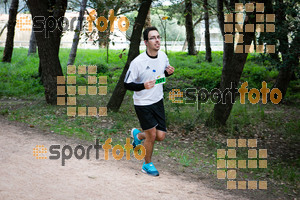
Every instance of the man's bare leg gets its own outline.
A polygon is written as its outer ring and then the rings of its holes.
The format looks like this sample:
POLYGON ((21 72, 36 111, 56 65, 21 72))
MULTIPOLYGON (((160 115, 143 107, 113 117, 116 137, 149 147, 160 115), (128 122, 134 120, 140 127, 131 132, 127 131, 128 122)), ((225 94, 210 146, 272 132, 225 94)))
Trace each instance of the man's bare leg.
POLYGON ((139 140, 145 139, 144 144, 143 144, 146 150, 145 161, 146 164, 150 163, 151 161, 153 150, 155 140, 156 141, 160 141, 164 140, 166 134, 164 131, 158 130, 154 127, 138 134, 137 136, 139 140))

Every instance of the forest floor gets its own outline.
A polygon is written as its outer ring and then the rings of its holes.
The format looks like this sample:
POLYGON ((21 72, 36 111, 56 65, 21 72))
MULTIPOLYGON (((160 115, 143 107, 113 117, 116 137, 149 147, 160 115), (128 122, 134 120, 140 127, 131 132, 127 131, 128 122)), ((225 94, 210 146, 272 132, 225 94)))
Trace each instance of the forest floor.
MULTIPOLYGON (((15 121, 10 121, 6 118, 0 115, 0 170, 0 199, 36 199, 40 198, 49 199, 129 199, 136 198, 159 199, 297 199, 297 192, 292 193, 278 192, 283 190, 269 181, 268 190, 230 190, 226 189, 226 180, 219 180, 204 169, 200 172, 190 168, 180 160, 176 160, 175 157, 170 157, 167 152, 161 151, 161 153, 154 153, 154 161, 160 173, 160 177, 153 177, 146 175, 141 172, 142 161, 135 159, 132 153, 129 161, 124 158, 118 161, 113 159, 111 149, 109 153, 109 160, 104 160, 104 152, 102 147, 99 154, 99 159, 96 160, 95 149, 91 150, 90 158, 76 159, 73 152, 72 159, 66 159, 64 167, 62 164, 62 150, 65 145, 69 145, 73 149, 80 144, 87 150, 89 145, 95 145, 95 142, 91 142, 74 137, 70 137, 43 130, 33 125, 15 121), (38 145, 44 145, 48 152, 40 155, 48 157, 46 159, 36 159, 33 155, 33 149, 38 145), (59 149, 60 159, 49 159, 49 149, 50 145, 60 145, 59 149)), ((169 137, 172 138, 179 136, 171 132, 169 137)), ((209 170, 217 171, 213 164, 211 165, 209 170)), ((199 154, 204 154, 205 151, 201 152, 201 147, 199 154)), ((187 154, 181 153, 182 158, 187 154)), ((186 151, 181 148, 180 152, 186 151)), ((174 129, 170 131, 177 133, 174 129)), ((171 145, 168 141, 166 145, 171 145)), ((205 164, 201 167, 205 168, 205 164)))

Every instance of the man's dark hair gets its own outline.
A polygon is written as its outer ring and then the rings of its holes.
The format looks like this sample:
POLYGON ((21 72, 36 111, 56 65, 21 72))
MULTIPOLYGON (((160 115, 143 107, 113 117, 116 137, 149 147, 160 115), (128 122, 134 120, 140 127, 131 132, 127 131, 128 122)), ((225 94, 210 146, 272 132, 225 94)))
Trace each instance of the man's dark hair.
POLYGON ((158 33, 158 29, 155 27, 149 27, 145 29, 143 33, 143 36, 144 40, 148 40, 148 35, 150 31, 156 30, 158 33))

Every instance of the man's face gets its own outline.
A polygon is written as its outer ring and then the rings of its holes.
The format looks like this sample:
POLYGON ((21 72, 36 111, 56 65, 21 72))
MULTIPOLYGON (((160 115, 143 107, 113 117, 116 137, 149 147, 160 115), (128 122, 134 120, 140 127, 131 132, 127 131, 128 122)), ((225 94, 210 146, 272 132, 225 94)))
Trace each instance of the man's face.
POLYGON ((153 30, 149 32, 148 35, 148 40, 149 41, 145 40, 145 44, 149 50, 154 50, 158 51, 160 48, 160 37, 159 33, 155 30, 153 30))

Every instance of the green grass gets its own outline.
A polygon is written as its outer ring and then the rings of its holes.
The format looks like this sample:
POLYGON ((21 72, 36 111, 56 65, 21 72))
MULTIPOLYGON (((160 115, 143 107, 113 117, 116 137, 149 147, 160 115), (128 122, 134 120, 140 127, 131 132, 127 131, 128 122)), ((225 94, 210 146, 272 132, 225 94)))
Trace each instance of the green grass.
POLYGON ((43 95, 43 86, 39 84, 38 73, 38 65, 39 61, 37 56, 26 57, 26 49, 15 49, 12 59, 13 59, 13 63, 0 63, 1 67, 0 68, 0 96, 9 96, 28 97, 32 95, 43 95))
MULTIPOLYGON (((213 58, 214 62, 208 63, 204 61, 205 52, 201 52, 196 56, 189 56, 184 52, 169 52, 169 58, 170 64, 176 68, 176 73, 167 80, 171 83, 166 85, 165 89, 169 90, 173 88, 185 88, 189 87, 204 88, 208 89, 209 91, 217 86, 220 81, 222 69, 222 52, 213 52, 213 58)), ((43 88, 39 83, 38 72, 39 60, 38 55, 27 57, 27 49, 23 48, 15 48, 13 54, 12 63, 1 63, 0 74, 0 80, 1 84, 0 89, 0 96, 28 97, 34 95, 43 95, 43 88)), ((75 62, 75 66, 82 65, 97 65, 99 75, 109 75, 109 83, 115 85, 121 73, 127 58, 127 51, 124 51, 125 55, 120 60, 119 55, 123 52, 120 50, 109 50, 109 63, 106 63, 106 49, 94 50, 90 50, 78 49, 77 56, 75 62)), ((241 80, 247 80, 249 84, 249 88, 253 86, 261 87, 261 83, 263 80, 270 81, 274 80, 278 72, 276 71, 268 71, 265 67, 258 64, 250 59, 256 55, 250 55, 246 64, 241 80)), ((66 71, 69 49, 61 49, 59 55, 64 75, 66 71)), ((4 48, 0 48, 0 53, 2 54, 4 48)))
MULTIPOLYGON (((296 147, 300 140, 299 135, 300 130, 299 109, 296 105, 274 105, 269 102, 265 105, 259 103, 252 105, 247 99, 245 104, 240 104, 238 99, 234 105, 226 126, 219 128, 207 128, 203 125, 213 109, 214 105, 210 100, 206 103, 202 104, 197 109, 196 104, 176 104, 171 102, 168 97, 169 91, 176 89, 183 91, 187 88, 205 88, 209 91, 217 86, 220 82, 222 70, 222 52, 213 52, 213 63, 204 62, 205 52, 201 52, 196 56, 189 56, 184 52, 169 52, 169 62, 176 70, 174 75, 168 78, 164 86, 165 100, 166 122, 170 133, 164 142, 155 145, 154 156, 180 167, 182 171, 211 174, 212 177, 216 177, 216 149, 226 147, 226 138, 256 138, 261 141, 260 146, 278 154, 268 157, 268 169, 249 169, 241 170, 240 176, 244 178, 266 178, 285 183, 293 188, 298 186, 300 178, 299 172, 300 162, 295 157, 293 150, 287 147, 296 147), (289 157, 281 154, 285 151, 294 155, 289 157)), ((97 137, 102 145, 109 137, 113 139, 112 145, 120 144, 124 146, 130 128, 140 126, 134 110, 131 91, 127 91, 119 112, 110 112, 107 117, 66 117, 66 106, 52 106, 45 103, 42 86, 39 81, 38 74, 38 56, 27 57, 27 49, 21 48, 15 48, 11 63, 0 63, 0 114, 11 120, 20 121, 50 132, 92 141, 97 137)), ((118 58, 122 50, 110 50, 109 63, 106 63, 106 50, 88 50, 78 49, 75 65, 97 65, 98 71, 98 76, 103 75, 108 76, 108 96, 88 96, 78 98, 78 105, 106 105, 122 71, 127 58, 125 54, 122 59, 118 58)), ((241 79, 242 82, 247 81, 249 90, 254 87, 260 90, 262 81, 266 81, 270 89, 279 73, 268 64, 259 59, 257 54, 253 54, 248 57, 241 79)), ((287 99, 294 100, 299 100, 299 79, 292 82, 287 94, 287 99)), ((60 60, 65 75, 69 49, 60 49, 60 60)), ((239 158, 247 159, 247 151, 237 151, 239 158)), ((78 75, 77 83, 86 84, 85 77, 78 75)), ((1 55, 4 48, 0 48, 1 55)))

